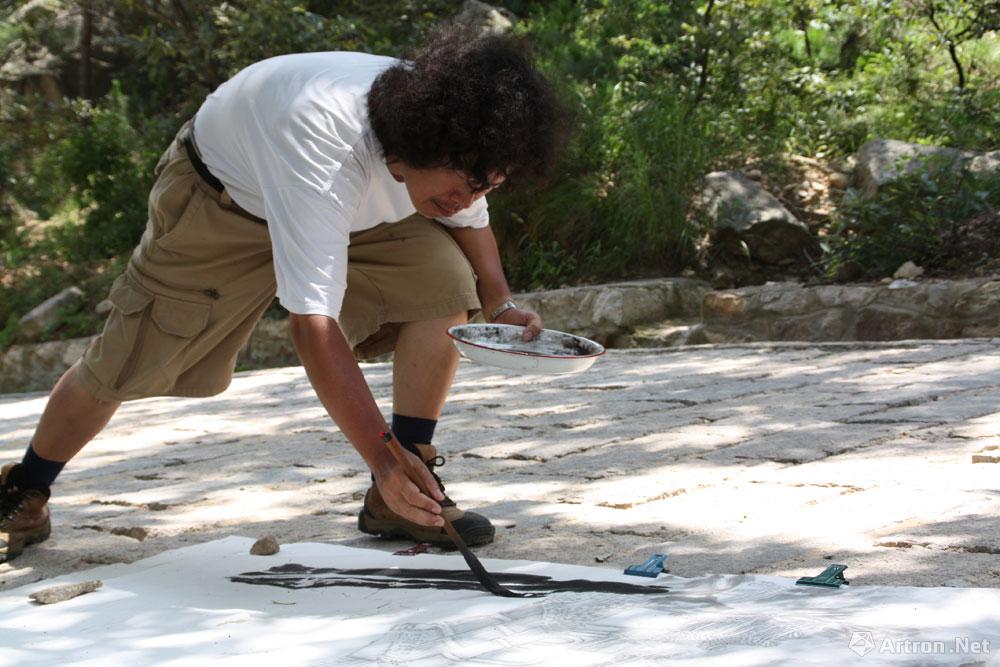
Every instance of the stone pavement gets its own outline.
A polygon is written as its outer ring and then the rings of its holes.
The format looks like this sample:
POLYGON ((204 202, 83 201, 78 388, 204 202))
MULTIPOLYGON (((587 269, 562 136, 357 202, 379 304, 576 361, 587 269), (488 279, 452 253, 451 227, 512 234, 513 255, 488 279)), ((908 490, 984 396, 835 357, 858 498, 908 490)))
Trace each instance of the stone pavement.
MULTIPOLYGON (((1000 587, 1000 341, 979 339, 934 342, 734 345, 610 352, 583 375, 522 377, 463 361, 436 443, 449 459, 442 472, 450 495, 490 516, 498 526, 497 542, 478 550, 480 555, 622 568, 655 552, 668 553, 673 574, 762 573, 793 577, 816 574, 831 562, 848 564, 847 578, 858 584, 1000 587)), ((134 560, 179 546, 234 535, 274 535, 282 542, 325 541, 394 551, 407 543, 378 541, 355 532, 356 513, 369 478, 361 460, 324 413, 299 367, 240 373, 227 393, 210 399, 151 399, 125 404, 108 429, 68 467, 54 489, 54 537, 0 568, 0 590, 103 563, 134 560)), ((0 396, 0 461, 19 459, 45 401, 42 393, 0 396)), ((390 365, 374 364, 363 367, 386 415, 390 412, 390 365)))

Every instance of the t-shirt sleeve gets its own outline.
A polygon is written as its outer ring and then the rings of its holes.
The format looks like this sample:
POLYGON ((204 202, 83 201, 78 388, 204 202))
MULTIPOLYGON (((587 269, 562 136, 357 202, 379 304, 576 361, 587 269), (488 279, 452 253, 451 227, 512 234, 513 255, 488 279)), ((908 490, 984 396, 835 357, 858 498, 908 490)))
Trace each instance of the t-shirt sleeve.
POLYGON ((482 228, 488 226, 489 222, 488 206, 485 196, 477 200, 468 208, 461 211, 454 216, 446 218, 436 218, 439 222, 448 227, 461 227, 482 228))
POLYGON ((291 313, 303 315, 312 314, 325 315, 335 319, 339 317, 346 288, 350 220, 355 202, 344 201, 343 197, 329 191, 323 192, 307 186, 264 187, 263 194, 271 238, 278 300, 291 313))

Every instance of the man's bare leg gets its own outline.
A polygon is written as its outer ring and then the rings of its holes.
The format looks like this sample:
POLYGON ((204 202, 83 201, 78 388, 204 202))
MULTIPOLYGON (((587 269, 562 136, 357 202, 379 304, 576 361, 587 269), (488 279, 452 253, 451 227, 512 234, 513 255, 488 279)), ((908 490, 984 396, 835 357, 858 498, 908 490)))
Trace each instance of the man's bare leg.
POLYGON ((119 403, 98 400, 79 383, 75 365, 62 376, 53 389, 38 425, 31 445, 26 452, 22 464, 9 463, 0 468, 0 500, 5 512, 0 517, 0 563, 10 561, 22 553, 25 547, 45 541, 52 531, 48 506, 49 488, 61 471, 64 463, 70 460, 95 436, 103 429, 118 408, 119 403))
MULTIPOLYGON (((458 367, 459 353, 445 331, 450 327, 467 321, 466 312, 443 318, 403 324, 399 333, 394 354, 393 385, 393 427, 402 443, 420 456, 432 470, 439 462, 437 452, 426 435, 432 434, 458 367), (424 436, 413 436, 422 432, 424 436)), ((364 507, 359 516, 359 530, 367 533, 439 544, 451 544, 450 539, 441 529, 415 525, 403 520, 386 507, 374 487, 366 495, 364 507)), ((494 540, 495 529, 487 518, 474 512, 461 510, 447 497, 441 504, 445 515, 469 546, 485 544, 494 540)))
POLYGON ((103 430, 120 405, 120 402, 99 400, 83 387, 76 375, 76 366, 72 366, 57 382, 50 395, 32 440, 32 448, 38 456, 51 461, 60 462, 69 461, 92 439, 103 430))
POLYGON ((398 335, 394 356, 393 379, 393 411, 397 414, 433 420, 437 420, 444 405, 459 363, 459 354, 447 332, 448 327, 466 323, 467 314, 463 311, 452 316, 432 320, 408 322, 403 324, 398 335))

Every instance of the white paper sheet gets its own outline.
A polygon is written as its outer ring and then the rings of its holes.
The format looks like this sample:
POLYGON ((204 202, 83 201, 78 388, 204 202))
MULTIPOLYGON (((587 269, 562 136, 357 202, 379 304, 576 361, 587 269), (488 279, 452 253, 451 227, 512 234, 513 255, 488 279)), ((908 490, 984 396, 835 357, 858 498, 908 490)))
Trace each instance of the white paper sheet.
POLYGON ((618 570, 522 561, 484 560, 486 567, 514 589, 556 590, 541 598, 512 599, 493 597, 473 584, 460 555, 395 556, 385 552, 316 543, 284 545, 274 557, 249 556, 250 538, 233 537, 169 552, 133 564, 102 567, 0 593, 0 665, 79 665, 113 667, 204 665, 404 665, 408 667, 436 667, 444 665, 525 666, 753 665, 1000 664, 1000 589, 865 587, 826 589, 796 586, 792 580, 766 576, 716 576, 687 579, 663 575, 655 579, 623 575, 618 570), (27 595, 48 586, 100 578, 105 584, 98 591, 55 605, 37 606, 27 595))

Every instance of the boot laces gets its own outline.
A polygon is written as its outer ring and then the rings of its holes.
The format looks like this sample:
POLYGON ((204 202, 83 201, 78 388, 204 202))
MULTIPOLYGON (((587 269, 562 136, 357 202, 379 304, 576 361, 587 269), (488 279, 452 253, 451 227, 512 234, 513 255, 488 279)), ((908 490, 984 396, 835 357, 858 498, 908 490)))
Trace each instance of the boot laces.
POLYGON ((445 490, 445 486, 438 475, 434 472, 434 468, 443 466, 446 462, 446 459, 442 456, 439 455, 425 461, 425 464, 431 473, 443 494, 445 490))
POLYGON ((12 519, 21 506, 25 496, 25 490, 19 488, 8 478, 0 488, 0 518, 5 520, 12 519))

